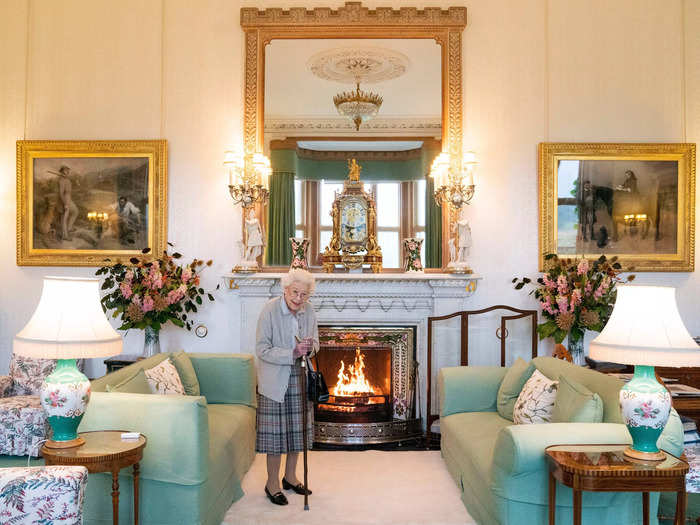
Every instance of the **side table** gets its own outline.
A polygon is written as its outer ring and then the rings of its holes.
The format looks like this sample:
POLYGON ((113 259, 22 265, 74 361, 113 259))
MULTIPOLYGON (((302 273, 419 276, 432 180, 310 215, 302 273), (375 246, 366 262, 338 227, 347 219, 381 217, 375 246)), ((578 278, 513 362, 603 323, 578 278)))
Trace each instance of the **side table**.
POLYGON ((121 433, 126 431, 117 430, 97 431, 78 433, 86 441, 83 445, 71 448, 57 449, 42 447, 41 452, 47 465, 81 465, 86 467, 89 473, 112 472, 112 486, 113 524, 119 525, 119 471, 123 468, 133 465, 134 513, 134 524, 138 525, 139 515, 139 463, 143 456, 143 450, 147 442, 146 436, 141 435, 138 439, 130 440, 121 440, 121 433))
POLYGON ((627 445, 555 445, 545 448, 545 454, 550 464, 549 483, 549 525, 555 525, 556 495, 556 480, 573 489, 573 501, 574 525, 581 525, 581 491, 642 492, 643 516, 643 525, 649 525, 649 492, 675 491, 677 495, 675 523, 682 525, 685 521, 686 494, 685 489, 685 476, 690 466, 684 461, 664 451, 666 460, 653 462, 636 460, 626 457, 623 453, 627 445))
POLYGON ((145 358, 143 355, 129 354, 121 354, 104 360, 105 365, 108 373, 110 373, 125 367, 145 358))

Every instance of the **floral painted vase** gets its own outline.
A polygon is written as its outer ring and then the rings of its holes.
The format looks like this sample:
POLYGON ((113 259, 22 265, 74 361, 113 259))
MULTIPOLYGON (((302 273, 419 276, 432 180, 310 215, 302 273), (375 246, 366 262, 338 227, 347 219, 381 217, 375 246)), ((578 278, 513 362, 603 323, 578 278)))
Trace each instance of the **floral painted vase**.
POLYGON ((403 240, 404 254, 404 271, 409 272, 423 272, 423 268, 420 256, 423 239, 413 238, 407 238, 403 240))
POLYGON ((308 238, 303 238, 291 237, 289 238, 292 249, 292 259, 290 269, 301 269, 308 270, 307 254, 310 242, 308 238))
POLYGON ((47 415, 48 420, 53 430, 52 440, 56 442, 64 442, 78 439, 77 429, 85 411, 90 397, 90 382, 85 375, 78 370, 75 359, 58 359, 55 371, 44 380, 40 393, 40 401, 47 415))
POLYGON ((146 358, 152 356, 161 352, 159 338, 159 330, 154 329, 150 326, 146 326, 144 333, 144 349, 143 353, 146 358))
POLYGON ((663 430, 669 417, 671 406, 671 397, 667 389, 656 380, 654 367, 648 366, 636 365, 633 379, 620 389, 620 406, 623 418, 633 439, 632 450, 637 452, 650 453, 658 453, 657 441, 663 430))

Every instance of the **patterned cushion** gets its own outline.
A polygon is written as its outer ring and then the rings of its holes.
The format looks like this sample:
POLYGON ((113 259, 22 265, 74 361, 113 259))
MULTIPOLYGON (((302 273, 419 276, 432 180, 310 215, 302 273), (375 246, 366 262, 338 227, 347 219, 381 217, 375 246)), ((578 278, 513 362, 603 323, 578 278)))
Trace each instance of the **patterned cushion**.
POLYGON ((81 466, 50 466, 46 467, 20 467, 0 469, 0 523, 9 524, 46 524, 77 525, 82 524, 82 510, 88 474, 86 468, 81 466))
MULTIPOLYGON (((56 365, 56 360, 52 359, 41 359, 26 357, 13 353, 10 362, 9 374, 13 382, 12 390, 10 395, 38 395, 45 378, 52 373, 56 365)), ((83 372, 85 360, 80 358, 77 362, 77 368, 83 372)))
POLYGON ((144 371, 150 387, 154 394, 177 394, 184 395, 185 391, 176 368, 170 360, 166 359, 156 366, 144 371))
POLYGON ((9 396, 11 394, 12 386, 12 378, 8 375, 2 375, 0 378, 0 398, 9 396))
POLYGON ((553 381, 544 376, 539 370, 535 370, 530 378, 525 384, 515 404, 513 415, 513 421, 517 424, 526 424, 549 423, 554 406, 558 385, 558 381, 553 381))
POLYGON ((49 428, 45 413, 42 407, 38 396, 14 396, 0 399, 0 454, 7 455, 26 455, 39 456, 40 442, 47 438, 49 428))

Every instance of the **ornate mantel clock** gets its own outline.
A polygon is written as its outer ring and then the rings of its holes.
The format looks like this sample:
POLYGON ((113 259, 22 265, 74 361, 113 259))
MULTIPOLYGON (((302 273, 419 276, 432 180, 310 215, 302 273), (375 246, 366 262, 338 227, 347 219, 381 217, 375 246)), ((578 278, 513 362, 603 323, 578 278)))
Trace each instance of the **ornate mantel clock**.
POLYGON ((364 191, 360 176, 360 167, 354 158, 347 162, 349 170, 348 179, 344 181, 343 192, 337 195, 333 203, 331 213, 333 221, 333 228, 331 240, 322 255, 323 267, 324 272, 332 272, 337 266, 341 265, 349 269, 356 269, 368 265, 374 273, 382 271, 382 252, 377 242, 376 227, 376 206, 372 195, 364 191))

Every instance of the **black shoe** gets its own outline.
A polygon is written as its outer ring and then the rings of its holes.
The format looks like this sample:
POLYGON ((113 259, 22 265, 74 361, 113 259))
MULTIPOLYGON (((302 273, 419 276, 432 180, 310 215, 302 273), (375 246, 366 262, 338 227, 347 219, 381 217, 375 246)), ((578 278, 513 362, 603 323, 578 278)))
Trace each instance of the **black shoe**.
POLYGON ((265 492, 267 496, 271 502, 277 505, 287 505, 288 501, 285 495, 281 491, 276 493, 273 496, 265 485, 265 492))
POLYGON ((282 478, 282 487, 286 490, 293 490, 296 494, 302 495, 306 494, 311 495, 313 491, 306 489, 306 493, 302 482, 297 485, 293 485, 286 480, 286 478, 282 478))

